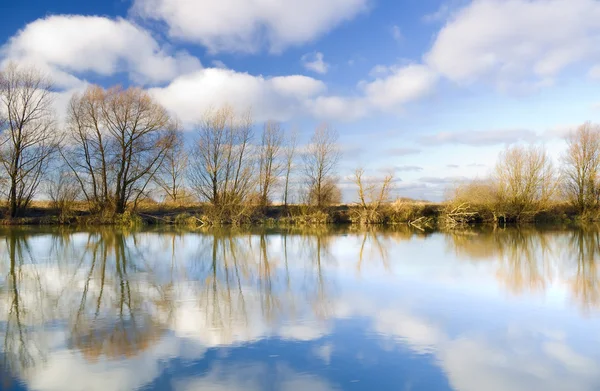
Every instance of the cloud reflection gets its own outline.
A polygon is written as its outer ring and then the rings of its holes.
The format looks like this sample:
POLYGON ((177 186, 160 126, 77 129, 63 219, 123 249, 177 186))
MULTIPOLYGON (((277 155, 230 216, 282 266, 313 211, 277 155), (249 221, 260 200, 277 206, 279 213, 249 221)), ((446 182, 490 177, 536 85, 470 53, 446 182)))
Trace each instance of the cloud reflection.
MULTIPOLYGON (((3 337, 3 368, 35 390, 128 390, 152 385, 173 359, 198 362, 212 349, 250 347, 265 339, 315 344, 308 353, 324 365, 331 365, 344 350, 324 337, 337 334, 336 322, 348 319, 368 319, 367 333, 431 359, 447 377, 454 390, 591 390, 600 388, 600 357, 576 342, 582 338, 560 322, 539 324, 503 313, 490 320, 457 307, 473 322, 457 326, 462 317, 449 308, 431 307, 432 287, 442 287, 444 296, 459 297, 463 288, 475 280, 494 281, 513 295, 543 294, 562 286, 586 314, 591 315, 598 304, 599 283, 596 262, 600 253, 600 237, 594 229, 561 232, 517 230, 454 233, 443 236, 405 230, 346 232, 338 236, 322 230, 308 232, 284 231, 276 235, 219 230, 204 235, 181 232, 134 233, 101 230, 89 233, 38 235, 10 232, 1 243, 0 309, 3 337)), ((257 359, 226 365, 222 359, 211 358, 208 370, 172 380, 174 389, 249 390, 275 389, 292 390, 331 390, 344 387, 331 380, 306 374, 276 360, 272 365, 257 359)), ((459 302, 469 304, 470 297, 459 302)))

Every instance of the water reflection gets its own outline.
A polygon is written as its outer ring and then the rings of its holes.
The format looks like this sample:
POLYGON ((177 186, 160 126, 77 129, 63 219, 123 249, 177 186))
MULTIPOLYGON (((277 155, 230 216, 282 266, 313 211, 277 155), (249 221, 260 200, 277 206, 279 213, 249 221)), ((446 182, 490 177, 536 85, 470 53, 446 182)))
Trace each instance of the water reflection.
POLYGON ((127 232, 108 229, 80 232, 64 230, 51 232, 8 230, 0 233, 0 306, 2 339, 2 388, 52 390, 210 389, 245 390, 328 390, 411 389, 462 390, 597 389, 600 384, 600 338, 595 337, 598 325, 600 233, 594 228, 565 231, 522 229, 436 233, 415 232, 404 228, 385 230, 319 229, 246 231, 225 229, 202 232, 168 231, 127 232))
POLYGON ((568 285, 573 299, 584 311, 600 307, 600 276, 597 264, 600 260, 600 232, 597 226, 591 226, 566 231, 560 231, 533 229, 509 229, 480 232, 454 232, 448 235, 448 246, 458 257, 478 262, 494 261, 497 277, 507 291, 517 295, 533 292, 544 293, 550 284, 563 283, 568 285))

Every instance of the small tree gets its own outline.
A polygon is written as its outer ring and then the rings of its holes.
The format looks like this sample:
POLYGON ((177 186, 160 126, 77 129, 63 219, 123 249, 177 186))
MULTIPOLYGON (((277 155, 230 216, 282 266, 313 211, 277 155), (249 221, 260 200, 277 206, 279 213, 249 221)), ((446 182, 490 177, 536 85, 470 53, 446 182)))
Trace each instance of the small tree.
POLYGON ((229 107, 224 107, 217 110, 208 110, 198 124, 196 130, 198 139, 190 156, 190 166, 188 172, 188 177, 191 187, 200 199, 208 202, 211 206, 211 213, 215 223, 224 222, 236 222, 248 216, 253 211, 250 199, 256 187, 254 172, 255 160, 251 152, 250 144, 252 139, 252 118, 249 112, 239 116, 229 107))
POLYGON ((264 125, 259 153, 259 191, 260 203, 263 207, 268 205, 270 201, 270 196, 278 178, 282 170, 282 165, 280 159, 280 155, 283 142, 283 133, 280 123, 273 121, 267 121, 264 125))
POLYGON ((563 158, 562 172, 563 176, 563 190, 566 196, 569 200, 578 210, 582 214, 591 209, 598 207, 600 199, 600 191, 598 174, 600 174, 600 126, 587 122, 579 127, 566 138, 567 144, 567 150, 563 158))
POLYGON ((325 123, 316 128, 306 152, 303 156, 305 174, 308 187, 308 202, 318 208, 321 208, 333 203, 334 199, 340 193, 337 184, 336 169, 341 156, 339 148, 337 144, 339 134, 325 123))
POLYGON ((9 208, 9 214, 11 218, 22 215, 35 195, 49 165, 52 156, 57 149, 59 141, 55 127, 55 117, 52 105, 52 84, 50 80, 34 68, 19 67, 14 64, 9 64, 0 74, 0 112, 5 115, 4 130, 0 136, 0 162, 6 176, 9 208))
POLYGON ((171 146, 165 153, 163 162, 159 167, 154 178, 155 184, 166 194, 166 199, 174 203, 178 203, 183 202, 188 195, 185 188, 185 182, 186 172, 189 161, 187 152, 185 146, 183 135, 177 127, 168 134, 171 146))
POLYGON ((359 200, 358 205, 358 215, 356 218, 359 222, 369 224, 382 222, 382 218, 380 211, 383 203, 388 201, 393 178, 392 174, 386 175, 381 181, 373 179, 365 179, 364 174, 364 169, 358 167, 354 174, 354 182, 357 188, 358 196, 359 200))
POLYGON ((59 212, 59 217, 63 220, 69 217, 73 211, 75 204, 81 193, 81 189, 72 171, 67 168, 61 167, 57 167, 49 176, 46 182, 46 191, 47 195, 50 199, 52 208, 59 212))
POLYGON ((506 149, 499 157, 496 167, 495 178, 498 188, 498 205, 501 213, 507 218, 519 221, 532 217, 537 213, 545 209, 555 192, 557 182, 556 182, 552 163, 543 148, 534 146, 527 147, 513 146, 506 149))
POLYGON ((284 149, 285 165, 285 174, 283 196, 283 202, 286 207, 288 206, 289 194, 289 188, 291 175, 295 157, 296 153, 297 143, 297 134, 296 130, 292 130, 288 139, 286 145, 284 149))

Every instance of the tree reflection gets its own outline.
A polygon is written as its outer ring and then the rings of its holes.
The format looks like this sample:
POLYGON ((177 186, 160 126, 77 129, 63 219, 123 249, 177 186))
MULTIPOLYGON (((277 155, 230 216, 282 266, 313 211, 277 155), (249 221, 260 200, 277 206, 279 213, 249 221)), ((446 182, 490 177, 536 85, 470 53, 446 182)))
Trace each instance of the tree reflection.
POLYGON ((280 231, 273 235, 266 231, 248 232, 225 229, 196 234, 176 232, 132 232, 101 229, 90 232, 78 233, 63 231, 40 234, 12 231, 6 233, 1 247, 5 247, 5 276, 0 293, 5 307, 3 367, 8 375, 26 376, 28 369, 44 363, 52 344, 40 343, 42 337, 57 329, 66 337, 64 345, 67 349, 79 351, 86 360, 93 362, 103 359, 119 359, 138 355, 158 342, 168 330, 184 330, 198 337, 205 346, 218 346, 251 340, 278 333, 280 329, 313 319, 323 323, 331 317, 330 299, 334 286, 328 278, 327 268, 335 266, 337 262, 331 251, 332 237, 327 230, 301 231, 294 229, 280 231), (192 243, 198 243, 194 251, 192 243))
POLYGON ((495 261, 497 278, 511 293, 518 294, 529 292, 545 292, 549 285, 555 282, 566 281, 575 301, 586 311, 593 307, 600 307, 600 278, 597 264, 600 256, 600 232, 597 227, 583 227, 567 231, 555 231, 535 229, 504 229, 500 230, 453 232, 447 234, 449 246, 459 257, 477 261, 495 261))
POLYGON ((572 232, 569 242, 570 246, 570 253, 575 259, 576 267, 574 275, 570 279, 570 285, 574 298, 586 312, 593 307, 600 307, 600 284, 598 264, 600 253, 600 231, 595 227, 584 227, 572 232))
POLYGON ((149 284, 145 284, 141 281, 131 281, 131 273, 138 273, 142 270, 139 265, 144 260, 137 257, 134 261, 124 233, 118 232, 102 231, 89 235, 83 256, 89 258, 82 293, 77 310, 72 312, 69 347, 81 350, 86 358, 95 360, 102 356, 110 358, 130 357, 151 346, 162 334, 163 326, 145 310, 147 304, 159 305, 163 304, 154 293, 149 284))

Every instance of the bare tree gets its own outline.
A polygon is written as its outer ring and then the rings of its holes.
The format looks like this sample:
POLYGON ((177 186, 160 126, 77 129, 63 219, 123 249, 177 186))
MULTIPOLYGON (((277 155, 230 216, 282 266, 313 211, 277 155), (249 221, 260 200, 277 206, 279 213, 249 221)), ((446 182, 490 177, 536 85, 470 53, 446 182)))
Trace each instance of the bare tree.
POLYGON ((253 163, 249 147, 252 137, 252 120, 249 113, 238 117, 230 107, 224 107, 220 109, 208 111, 197 126, 198 139, 194 150, 191 156, 189 178, 192 187, 200 197, 215 206, 224 207, 243 203, 252 190, 253 180, 253 163))
POLYGON ((339 191, 337 187, 336 169, 341 155, 337 144, 338 136, 337 132, 326 124, 322 124, 316 128, 306 152, 303 156, 304 166, 304 170, 308 186, 308 202, 320 208, 332 203, 335 198, 339 197, 339 191))
POLYGON ((600 126, 587 122, 579 127, 567 137, 567 151, 563 158, 562 175, 563 173, 563 189, 568 199, 576 206, 580 213, 584 213, 589 209, 598 207, 600 199, 599 175, 600 171, 600 126))
POLYGON ((45 185, 46 189, 46 194, 50 199, 52 208, 53 208, 59 212, 59 216, 62 220, 68 218, 73 209, 75 203, 81 194, 81 189, 72 171, 68 167, 60 166, 58 167, 54 167, 48 177, 45 185))
POLYGON ((280 156, 283 140, 283 132, 280 123, 273 121, 268 121, 264 124, 259 155, 259 194, 261 206, 267 206, 270 201, 270 196, 283 167, 281 163, 280 156))
POLYGON ((296 153, 297 143, 297 132, 295 129, 291 131, 284 150, 285 160, 285 174, 283 196, 283 203, 287 208, 289 197, 289 189, 290 179, 296 153))
POLYGON ((20 67, 10 63, 0 74, 0 111, 5 113, 5 129, 0 138, 0 161, 6 174, 8 184, 7 188, 10 217, 16 217, 22 214, 36 193, 39 185, 50 161, 51 156, 56 150, 59 140, 55 127, 55 119, 52 103, 52 84, 50 80, 36 69, 20 67))
POLYGON ((501 213, 518 221, 531 217, 536 213, 544 209, 555 193, 556 183, 552 162, 542 147, 531 146, 527 148, 520 146, 514 146, 506 149, 500 156, 496 166, 495 178, 498 188, 498 201, 501 213))
POLYGON ((108 209, 117 214, 123 213, 131 202, 136 203, 139 197, 145 194, 146 188, 165 158, 167 152, 171 147, 172 137, 170 131, 172 124, 166 110, 152 99, 148 93, 138 88, 121 89, 117 87, 106 90, 96 86, 90 86, 83 95, 75 95, 70 103, 69 112, 70 147, 63 152, 64 159, 75 175, 86 198, 99 209, 108 209))
POLYGON ((389 195, 391 188, 393 177, 391 173, 386 175, 382 180, 364 178, 364 168, 357 168, 354 174, 354 181, 357 188, 359 202, 359 206, 357 220, 363 223, 378 223, 382 222, 380 211, 382 204, 389 200, 389 195))
POLYGON ((66 163, 74 173, 77 180, 80 184, 83 194, 94 210, 105 210, 112 205, 112 197, 110 185, 111 168, 114 162, 113 154, 111 153, 112 143, 104 122, 102 107, 106 96, 106 91, 98 86, 89 86, 83 94, 74 94, 69 104, 67 117, 68 121, 68 147, 62 148, 61 152, 66 163))
POLYGON ((168 200, 175 203, 182 202, 187 194, 185 187, 185 179, 187 167, 189 162, 184 140, 183 135, 178 129, 174 129, 169 135, 171 138, 171 147, 165 153, 163 164, 159 167, 154 179, 156 183, 164 192, 168 200))

